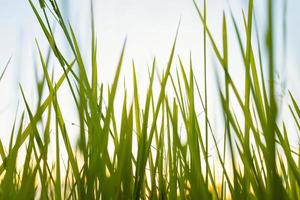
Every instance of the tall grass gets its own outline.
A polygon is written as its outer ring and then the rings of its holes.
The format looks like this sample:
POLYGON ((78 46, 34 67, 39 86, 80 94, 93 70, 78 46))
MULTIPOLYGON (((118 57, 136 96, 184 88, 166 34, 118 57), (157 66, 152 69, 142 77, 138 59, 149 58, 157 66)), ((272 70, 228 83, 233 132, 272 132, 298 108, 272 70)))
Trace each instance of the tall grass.
MULTIPOLYGON (((20 119, 16 119, 12 129, 9 147, 5 148, 0 139, 1 164, 0 169, 0 199, 7 199, 161 199, 300 199, 300 165, 299 148, 293 148, 290 143, 285 122, 278 122, 278 106, 275 89, 274 6, 272 0, 267 1, 267 30, 264 37, 259 37, 254 16, 254 0, 248 0, 247 13, 243 12, 243 27, 238 27, 237 19, 231 13, 222 15, 222 48, 218 47, 207 23, 207 6, 204 0, 203 12, 194 0, 194 4, 199 18, 199 26, 203 26, 204 71, 202 83, 194 77, 192 57, 187 67, 180 57, 176 60, 175 53, 177 37, 180 33, 179 26, 174 40, 167 65, 159 78, 155 77, 156 63, 155 58, 149 73, 149 82, 145 99, 141 98, 134 62, 132 64, 132 74, 133 96, 129 97, 125 89, 122 94, 123 100, 122 110, 118 111, 114 109, 117 91, 121 83, 119 82, 123 59, 126 54, 126 39, 122 48, 113 80, 105 94, 104 85, 98 78, 97 43, 93 17, 91 19, 92 28, 90 66, 85 64, 72 26, 65 21, 56 0, 34 2, 28 1, 50 46, 49 54, 44 56, 37 41, 40 64, 43 74, 42 80, 38 81, 38 99, 36 109, 30 107, 29 101, 20 84, 20 89, 25 107, 20 119), (215 131, 209 118, 207 72, 207 48, 210 44, 224 76, 218 78, 218 99, 222 106, 224 128, 222 149, 218 144, 215 131), (75 104, 75 108, 79 121, 79 137, 77 146, 72 146, 70 140, 72 130, 67 128, 58 94, 64 82, 68 87, 75 104), (244 90, 240 92, 230 73, 228 33, 228 16, 233 25, 239 47, 236 51, 242 55, 244 68, 243 86, 244 90), (59 48, 50 23, 54 19, 62 31, 71 55, 71 60, 59 48), (54 80, 48 68, 50 55, 54 55, 63 71, 59 80, 54 80), (213 142, 217 159, 214 163, 209 158, 210 153, 209 141, 213 142), (204 116, 204 124, 199 121, 196 101, 200 101, 204 116), (187 137, 186 144, 182 142, 181 132, 185 132, 187 137), (152 89, 156 80, 160 84, 159 91, 152 89), (62 162, 61 151, 66 151, 67 160, 62 162), (49 144, 55 145, 55 151, 50 153, 49 144), (174 63, 180 67, 173 74, 174 63), (241 111, 243 117, 237 117, 237 110, 241 111), (266 49, 261 45, 261 41, 265 42, 266 49), (200 88, 200 84, 204 85, 204 92, 200 88), (237 107, 233 107, 233 102, 237 102, 237 107), (20 157, 24 158, 23 162, 18 161, 20 157), (42 98, 43 94, 47 94, 47 98, 42 98), (54 155, 54 161, 48 158, 54 155), (261 53, 264 48, 267 54, 261 53), (27 116, 30 122, 24 121, 27 116), (265 58, 268 62, 263 64, 265 58), (20 151, 25 147, 25 152, 20 151), (245 42, 241 39, 245 36, 245 42)), ((296 126, 300 131, 300 110, 297 102, 290 91, 290 111, 296 126)), ((93 7, 91 3, 91 12, 93 16, 93 7)))

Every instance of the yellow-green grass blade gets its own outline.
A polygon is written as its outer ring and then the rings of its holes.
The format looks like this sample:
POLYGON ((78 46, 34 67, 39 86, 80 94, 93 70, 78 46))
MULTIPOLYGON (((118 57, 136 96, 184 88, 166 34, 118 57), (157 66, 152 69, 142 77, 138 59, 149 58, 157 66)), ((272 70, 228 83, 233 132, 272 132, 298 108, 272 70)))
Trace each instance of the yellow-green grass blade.
MULTIPOLYGON (((161 105, 164 98, 165 93, 165 89, 170 72, 174 55, 177 38, 179 27, 178 25, 178 27, 173 45, 169 58, 167 66, 166 71, 163 78, 161 83, 161 87, 157 103, 155 107, 155 113, 154 113, 151 127, 149 131, 149 135, 148 142, 147 140, 144 147, 143 153, 139 154, 137 159, 139 160, 140 158, 140 165, 137 166, 139 174, 135 175, 138 176, 140 180, 134 184, 136 184, 136 185, 134 194, 136 199, 139 199, 142 184, 144 180, 145 173, 145 169, 147 158, 148 157, 152 141, 156 127, 157 118, 160 111, 161 105)), ((144 127, 142 128, 146 131, 147 127, 142 126, 144 127)))

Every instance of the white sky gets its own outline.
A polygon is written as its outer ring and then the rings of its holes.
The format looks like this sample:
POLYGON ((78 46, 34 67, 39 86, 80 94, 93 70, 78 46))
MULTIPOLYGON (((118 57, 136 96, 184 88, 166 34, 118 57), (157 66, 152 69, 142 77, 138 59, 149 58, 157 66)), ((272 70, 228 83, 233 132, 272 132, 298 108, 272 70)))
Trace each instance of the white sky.
MULTIPOLYGON (((147 83, 147 69, 150 65, 155 55, 158 61, 157 67, 161 71, 166 65, 168 57, 175 34, 177 25, 181 16, 181 23, 176 54, 180 55, 187 66, 190 50, 196 66, 195 72, 199 74, 199 80, 201 84, 202 52, 202 27, 191 0, 95 0, 96 23, 99 49, 98 59, 100 68, 99 73, 100 79, 106 83, 111 81, 124 38, 128 37, 123 73, 123 78, 129 86, 131 79, 131 59, 136 61, 139 84, 145 92, 147 83)), ((12 55, 12 61, 4 78, 0 83, 0 93, 1 97, 0 110, 0 137, 6 139, 8 131, 12 125, 17 103, 20 99, 20 105, 23 105, 18 86, 19 81, 23 86, 28 99, 36 97, 36 90, 34 86, 34 58, 37 52, 35 44, 35 37, 44 47, 45 39, 27 1, 23 0, 0 0, 0 71, 2 71, 8 59, 12 55)), ((288 88, 295 92, 297 99, 299 99, 298 84, 300 58, 298 52, 300 45, 300 25, 300 17, 299 13, 300 1, 290 0, 288 8, 288 35, 287 82, 288 88)), ((89 13, 89 0, 72 0, 70 7, 65 12, 75 30, 80 42, 81 48, 89 55, 90 36, 89 13)), ((227 0, 208 0, 208 23, 215 38, 220 42, 221 36, 221 28, 222 10, 226 9, 227 21, 230 22, 227 0)), ((243 66, 240 62, 240 53, 236 54, 237 45, 234 32, 229 22, 229 54, 233 74, 237 81, 242 80, 243 74, 243 66)), ((209 91, 211 106, 211 115, 214 116, 214 103, 215 79, 213 73, 213 64, 214 55, 209 61, 209 91)), ((265 14, 264 1, 255 1, 260 34, 262 38, 264 32, 265 14)), ((247 2, 243 0, 228 0, 233 10, 235 16, 241 19, 241 9, 246 7, 247 2)), ((70 98, 66 97, 61 100, 64 105, 66 118, 72 122, 72 106, 68 106, 70 98)), ((280 47, 281 33, 278 30, 276 42, 280 47)), ((281 1, 277 0, 277 12, 280 20, 280 9, 281 1)), ((280 56, 282 52, 278 52, 278 66, 280 62, 280 56)), ((278 27, 282 25, 280 21, 275 25, 278 27)), ((202 9, 201 1, 197 1, 202 9)), ((64 0, 66 6, 69 2, 64 0)), ((239 26, 242 27, 241 20, 239 26)))

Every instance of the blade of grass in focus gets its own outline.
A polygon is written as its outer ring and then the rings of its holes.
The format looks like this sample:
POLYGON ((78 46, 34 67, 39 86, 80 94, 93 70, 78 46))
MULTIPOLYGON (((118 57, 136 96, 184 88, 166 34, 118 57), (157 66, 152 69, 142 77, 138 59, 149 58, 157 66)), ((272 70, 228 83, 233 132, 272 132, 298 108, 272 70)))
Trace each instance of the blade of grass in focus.
MULTIPOLYGON (((203 66, 203 74, 196 74, 195 56, 190 52, 189 60, 185 60, 179 55, 175 60, 179 28, 179 24, 166 67, 160 72, 155 57, 148 73, 148 80, 140 80, 136 64, 132 59, 132 97, 128 84, 121 88, 122 70, 124 64, 126 41, 124 41, 112 83, 106 85, 99 79, 101 72, 97 57, 98 48, 94 14, 94 5, 92 0, 90 4, 91 20, 91 31, 90 51, 87 58, 79 43, 80 34, 64 19, 56 0, 46 1, 27 0, 50 47, 46 55, 36 41, 39 61, 36 71, 37 104, 29 97, 21 85, 20 89, 25 109, 20 115, 16 114, 12 129, 8 149, 0 139, 0 199, 36 198, 47 199, 249 199, 298 199, 300 195, 299 147, 294 147, 290 138, 291 130, 286 121, 277 121, 280 104, 277 99, 275 75, 276 67, 276 47, 274 21, 274 4, 273 0, 267 0, 267 21, 265 37, 261 39, 255 17, 255 1, 249 0, 246 12, 242 10, 240 17, 235 17, 232 11, 228 15, 224 10, 221 22, 221 35, 215 36, 208 22, 208 2, 204 0, 201 9, 197 2, 193 1, 199 20, 199 26, 203 26, 203 66), (222 113, 217 113, 223 124, 217 124, 213 122, 210 96, 208 51, 211 47, 216 65, 215 73, 217 85, 216 100, 221 106, 222 113), (241 83, 237 82, 233 73, 231 44, 229 40, 232 27, 235 41, 239 48, 233 53, 240 54, 244 71, 241 83), (71 95, 74 111, 74 122, 70 128, 61 95, 71 95), (57 24, 61 32, 62 39, 67 45, 68 54, 57 46, 59 35, 53 32, 52 23, 57 24), (148 81, 147 90, 144 98, 139 81, 148 81), (64 72, 58 79, 53 78, 57 66, 64 72), (67 94, 61 94, 60 87, 67 85, 67 94), (38 67, 42 68, 43 76, 39 78, 38 67), (55 67, 51 73, 49 66, 53 61, 55 67), (71 143, 75 136, 77 142, 75 146, 71 143), (117 109, 120 102, 122 109, 117 109), (243 24, 239 28, 239 20, 243 24), (241 91, 239 84, 243 86, 241 91)), ((290 92, 290 102, 288 106, 292 122, 295 124, 295 133, 300 130, 300 110, 296 97, 290 92)), ((287 39, 286 29, 284 25, 284 44, 287 39)), ((0 77, 0 82, 7 68, 7 64, 0 77)), ((287 21, 286 15, 283 21, 287 21)))

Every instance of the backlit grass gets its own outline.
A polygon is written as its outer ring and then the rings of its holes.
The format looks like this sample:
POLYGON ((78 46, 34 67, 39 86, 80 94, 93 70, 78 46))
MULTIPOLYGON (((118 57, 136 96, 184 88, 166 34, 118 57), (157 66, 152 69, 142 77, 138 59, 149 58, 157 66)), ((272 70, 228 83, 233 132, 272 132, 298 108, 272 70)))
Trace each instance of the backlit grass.
MULTIPOLYGON (((0 199, 196 199, 300 199, 299 147, 291 147, 286 122, 278 120, 279 104, 276 95, 275 76, 274 6, 272 0, 266 0, 267 5, 266 16, 268 22, 265 35, 259 37, 254 16, 254 0, 248 0, 248 9, 242 12, 243 27, 239 27, 236 18, 230 13, 224 13, 222 20, 222 46, 218 47, 207 22, 206 0, 200 7, 194 0, 195 10, 199 19, 199 26, 203 27, 203 59, 203 73, 200 77, 194 73, 193 59, 185 61, 176 55, 176 41, 181 28, 179 24, 164 71, 157 76, 155 57, 148 73, 149 78, 146 95, 142 97, 136 73, 136 66, 132 61, 132 76, 133 96, 129 96, 120 79, 120 75, 126 53, 126 39, 122 47, 112 83, 105 86, 98 77, 97 44, 93 17, 91 17, 92 31, 90 65, 85 64, 77 39, 72 27, 63 16, 56 0, 40 1, 27 0, 49 44, 49 55, 43 54, 38 42, 42 38, 38 38, 36 43, 40 68, 43 70, 43 76, 37 83, 37 104, 35 108, 30 107, 32 99, 20 88, 25 109, 20 118, 16 119, 11 132, 8 148, 0 141, 0 199), (224 112, 218 113, 223 119, 223 133, 216 133, 209 117, 208 98, 207 63, 207 50, 211 46, 219 68, 223 77, 217 77, 218 98, 224 112), (228 30, 229 21, 234 24, 235 38, 240 48, 235 51, 242 56, 244 75, 242 83, 244 90, 240 92, 230 72, 229 61, 233 55, 229 55, 228 30), (62 84, 67 85, 74 102, 74 111, 79 119, 77 147, 71 144, 72 131, 66 125, 66 120, 62 111, 63 104, 58 97, 62 84), (51 21, 64 33, 64 41, 68 46, 68 56, 58 47, 51 21), (58 66, 63 72, 58 80, 49 69, 50 54, 57 62, 58 66), (121 93, 123 103, 122 110, 115 110, 116 96, 121 93), (199 122, 198 110, 203 110, 204 121, 199 122), (62 159, 62 152, 66 152, 67 161, 62 159), (222 136, 222 142, 216 139, 217 134, 222 136), (186 133, 186 142, 183 141, 182 133, 186 133), (159 84, 159 89, 153 89, 155 83, 159 84), (215 161, 209 157, 214 153, 215 161), (213 143, 214 151, 209 148, 213 143), (54 145, 54 151, 48 147, 54 145)), ((291 90, 288 95, 291 118, 300 132, 300 110, 291 90)), ((1 82, 9 61, 0 77, 1 82)), ((93 6, 91 2, 91 12, 93 16, 93 6)))

